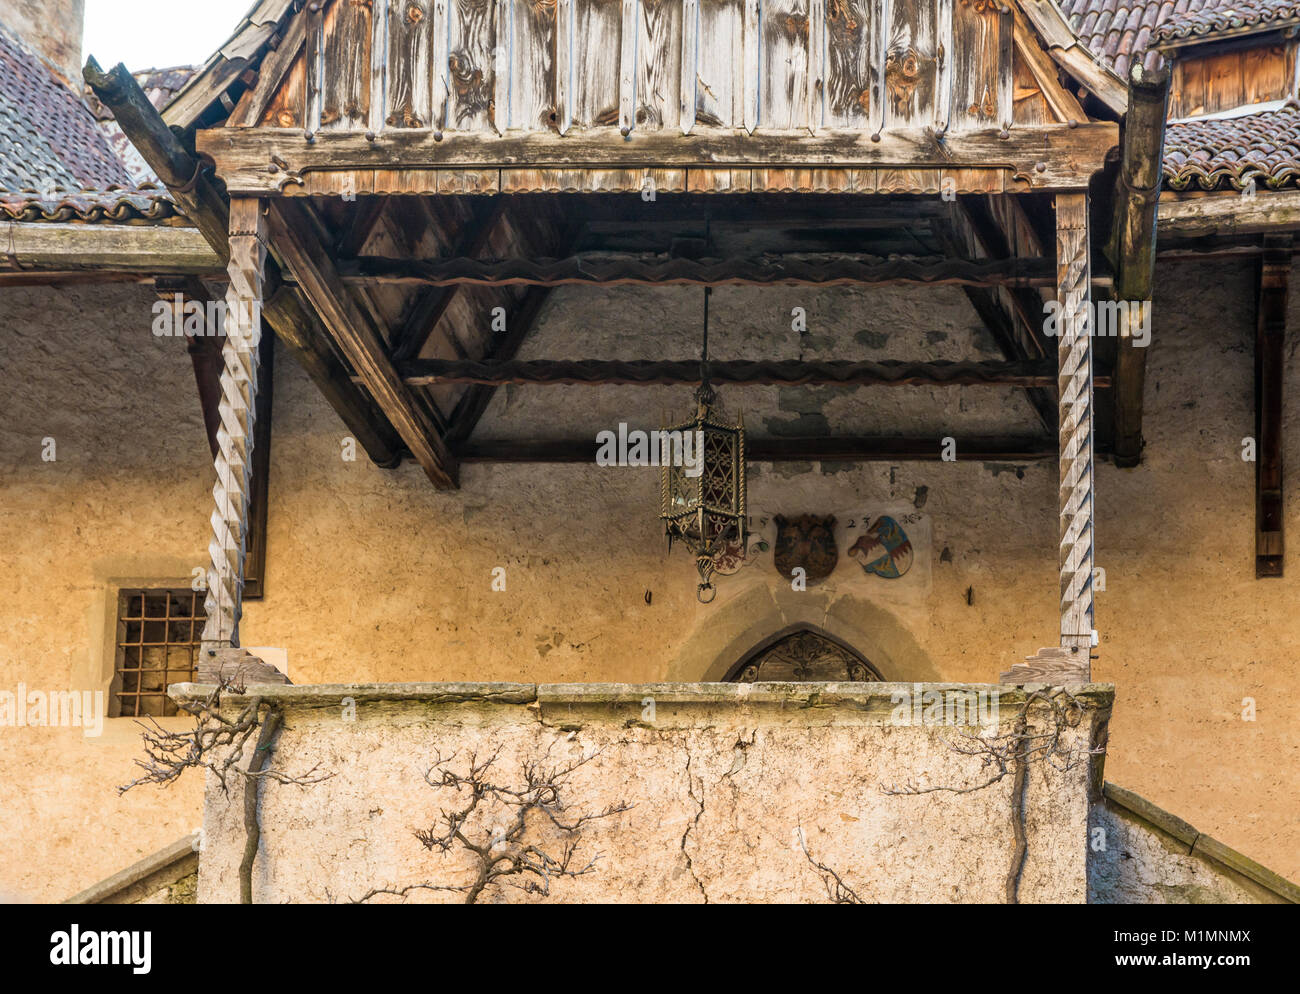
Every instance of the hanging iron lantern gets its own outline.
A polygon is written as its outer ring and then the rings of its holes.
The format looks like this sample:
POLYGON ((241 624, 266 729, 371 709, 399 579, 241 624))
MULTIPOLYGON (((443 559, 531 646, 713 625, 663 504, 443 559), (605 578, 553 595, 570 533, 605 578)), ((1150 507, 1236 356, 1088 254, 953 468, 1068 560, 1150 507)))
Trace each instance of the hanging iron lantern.
POLYGON ((695 557, 701 580, 697 596, 702 603, 710 603, 717 594, 711 581, 717 557, 732 546, 745 547, 747 483, 743 416, 732 426, 715 413, 716 395, 709 384, 707 337, 708 296, 706 292, 705 331, 700 390, 696 393, 697 411, 694 419, 668 429, 662 440, 682 440, 674 455, 690 453, 691 458, 662 458, 662 514, 670 550, 676 542, 684 543, 695 557))

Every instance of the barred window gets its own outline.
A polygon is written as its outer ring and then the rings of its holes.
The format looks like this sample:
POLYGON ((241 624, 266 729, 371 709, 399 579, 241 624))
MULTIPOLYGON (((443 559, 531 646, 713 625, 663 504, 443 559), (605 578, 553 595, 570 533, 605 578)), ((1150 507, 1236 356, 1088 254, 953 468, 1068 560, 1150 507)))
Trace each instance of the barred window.
POLYGON ((122 590, 119 595, 116 667, 113 689, 114 715, 127 717, 176 715, 179 709, 166 693, 167 685, 194 681, 199 648, 206 617, 202 592, 182 589, 142 589, 122 590))

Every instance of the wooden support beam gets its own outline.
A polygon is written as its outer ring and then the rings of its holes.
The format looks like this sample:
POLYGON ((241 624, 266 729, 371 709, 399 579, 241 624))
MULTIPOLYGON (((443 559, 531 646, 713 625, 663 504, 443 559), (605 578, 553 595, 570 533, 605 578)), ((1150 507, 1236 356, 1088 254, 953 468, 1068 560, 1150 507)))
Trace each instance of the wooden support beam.
MULTIPOLYGON (((190 155, 122 64, 105 74, 92 58, 85 69, 85 79, 102 102, 110 109, 129 140, 172 193, 185 215, 194 223, 224 268, 229 257, 228 229, 230 208, 227 200, 199 160, 190 155)), ((380 466, 395 467, 400 461, 400 441, 395 432, 352 382, 315 330, 315 324, 296 291, 280 292, 281 279, 278 265, 270 265, 267 271, 264 315, 290 353, 299 362, 373 461, 380 466)))
POLYGON ((1090 251, 1088 199, 1084 192, 1056 195, 1057 231, 1058 298, 1061 334, 1058 351, 1060 423, 1059 446, 1060 470, 1060 646, 1078 660, 1089 659, 1094 627, 1094 419, 1093 368, 1090 311, 1090 251))
POLYGON ((271 295, 264 308, 264 316, 286 349, 305 371, 360 446, 375 464, 383 468, 394 468, 401 463, 403 441, 388 421, 356 384, 325 342, 314 317, 309 314, 297 289, 282 286, 271 295))
MULTIPOLYGON (((1160 197, 1158 212, 1158 231, 1160 240, 1165 243, 1180 239, 1229 238, 1258 235, 1300 228, 1300 190, 1277 190, 1259 189, 1248 195, 1235 190, 1192 196, 1165 191, 1160 197)), ((1248 247, 1253 251, 1258 251, 1258 244, 1248 247)))
POLYGON ((0 246, 0 272, 38 270, 64 272, 86 271, 89 276, 97 272, 130 273, 145 275, 191 275, 224 276, 224 258, 213 250, 201 232, 194 228, 165 225, 135 225, 48 223, 16 223, 6 226, 0 246))
MULTIPOLYGON (((1112 231, 1107 253, 1116 269, 1115 300, 1148 303, 1152 298, 1157 236, 1157 208, 1162 180, 1163 149, 1170 80, 1170 69, 1147 70, 1138 59, 1131 68, 1129 105, 1124 124, 1123 143, 1112 231)), ((1117 467, 1134 467, 1140 462, 1143 443, 1142 426, 1147 348, 1138 346, 1132 336, 1124 333, 1118 343, 1115 361, 1116 386, 1114 391, 1115 423, 1114 457, 1117 467)))
POLYGON ((459 284, 492 287, 523 285, 553 287, 567 285, 610 286, 636 285, 747 286, 789 285, 821 287, 863 285, 893 285, 1054 286, 1055 275, 1051 262, 1043 259, 1003 259, 981 262, 947 259, 899 259, 882 262, 846 256, 708 260, 602 253, 597 257, 485 260, 464 257, 433 260, 402 260, 372 257, 341 261, 337 267, 342 278, 349 283, 392 285, 454 286, 459 284))
POLYGON ((365 386, 431 480, 440 490, 457 488, 457 463, 433 424, 399 378, 383 346, 380 334, 342 285, 336 267, 324 247, 321 229, 305 203, 283 200, 272 203, 269 218, 272 241, 298 283, 316 309, 330 335, 364 382, 365 386))
MULTIPOLYGON (((276 337, 264 323, 258 350, 259 358, 253 433, 252 475, 250 484, 243 594, 244 601, 263 597, 266 561, 274 362, 276 337)), ((201 280, 190 278, 160 278, 155 281, 155 291, 161 299, 173 307, 173 327, 181 328, 186 321, 185 308, 192 301, 203 309, 203 325, 197 334, 186 338, 193 365, 211 452, 214 460, 221 456, 221 425, 222 377, 225 367, 223 348, 226 329, 207 326, 206 319, 212 297, 201 280)))
POLYGON ((185 337, 197 387, 202 415, 212 457, 216 458, 219 452, 219 445, 221 377, 224 366, 222 351, 223 329, 208 328, 206 317, 211 296, 201 280, 193 277, 159 277, 154 284, 156 295, 172 310, 172 329, 183 329, 186 321, 185 308, 191 301, 203 309, 202 327, 199 334, 185 337))
POLYGON ((1285 340, 1292 246, 1292 235, 1271 235, 1265 238, 1265 253, 1260 263, 1255 356, 1255 385, 1257 454, 1256 469, 1256 578, 1281 577, 1284 571, 1283 387, 1286 362, 1285 340))
POLYGON ((202 639, 205 653, 238 646, 246 561, 261 335, 261 313, 266 246, 266 236, 261 203, 255 199, 235 199, 230 210, 230 255, 226 329, 223 345, 224 369, 221 380, 219 451, 215 461, 217 480, 213 493, 215 506, 211 519, 213 534, 209 547, 211 560, 205 603, 207 617, 202 639))
MULTIPOLYGON (((1058 366, 1050 360, 1008 362, 938 361, 913 362, 890 360, 879 362, 772 360, 709 361, 709 379, 715 384, 740 385, 941 386, 1056 387, 1058 366)), ((697 385, 702 382, 700 360, 492 360, 484 361, 423 359, 398 364, 398 371, 407 386, 424 387, 439 384, 465 383, 498 386, 509 384, 544 385, 697 385)))
MULTIPOLYGON (((944 449, 941 438, 908 438, 897 436, 865 436, 762 439, 749 438, 746 443, 746 457, 751 462, 937 462, 942 460, 944 449)), ((591 440, 512 440, 508 441, 486 441, 463 446, 458 452, 463 463, 511 463, 596 464, 598 445, 591 440)), ((972 437, 957 440, 956 454, 959 461, 1020 463, 1025 464, 1049 460, 1055 457, 1057 449, 1052 439, 1033 437, 972 437)))
POLYGON ((261 599, 265 596, 268 540, 269 500, 273 412, 274 368, 276 337, 264 325, 259 350, 258 380, 253 435, 252 473, 249 497, 248 535, 243 594, 244 601, 261 599))
MULTIPOLYGON (((1026 361, 1043 356, 1032 347, 1035 340, 1031 330, 1024 328, 1015 311, 1004 303, 1004 298, 1013 303, 1015 299, 1009 291, 992 288, 965 286, 963 291, 972 307, 1004 357, 1009 361, 1026 361)), ((989 248, 977 232, 969 207, 958 202, 950 204, 950 233, 941 236, 952 254, 965 259, 986 259, 991 257, 989 248)), ((1052 382, 1043 387, 1026 387, 1026 398, 1045 430, 1055 431, 1057 414, 1052 382)))
POLYGON ((1107 153, 1119 143, 1117 124, 1081 122, 1074 127, 1059 125, 1015 126, 1004 138, 999 129, 937 135, 932 128, 886 129, 876 141, 866 141, 862 130, 820 131, 812 136, 807 130, 712 133, 714 128, 684 136, 674 128, 659 132, 634 131, 625 139, 614 129, 591 129, 589 133, 560 135, 550 132, 493 134, 390 130, 369 142, 363 132, 320 131, 307 140, 302 130, 221 128, 197 132, 198 151, 212 158, 231 192, 278 195, 310 172, 352 170, 374 176, 374 170, 469 169, 561 169, 571 176, 585 170, 642 169, 650 162, 657 168, 858 169, 869 171, 856 186, 866 192, 878 191, 876 171, 940 170, 957 166, 986 165, 1010 169, 1033 190, 1080 189, 1104 166, 1107 153))
MULTIPOLYGON (((507 316, 506 331, 493 341, 483 358, 487 360, 505 361, 514 359, 536 322, 552 291, 551 287, 533 286, 527 289, 507 316)), ((461 396, 451 416, 448 437, 449 444, 458 448, 469 439, 489 406, 497 387, 485 384, 476 384, 469 387, 461 396)), ((583 221, 557 223, 551 230, 551 250, 559 254, 570 252, 575 248, 585 229, 583 221)))
MULTIPOLYGON (((1014 259, 1017 255, 1009 235, 991 209, 987 198, 968 197, 958 200, 957 216, 964 220, 976 247, 975 257, 982 260, 1003 261, 1014 259)), ((1042 292, 1031 287, 1007 287, 1005 291, 1010 308, 1015 318, 1020 350, 1025 358, 1047 358, 1055 355, 1055 343, 1049 341, 1044 334, 1044 313, 1042 292)), ((1035 239, 1034 244, 1044 255, 1048 250, 1046 246, 1038 245, 1035 239)), ((1006 205, 1014 210, 1016 202, 1012 197, 1006 205)), ((1055 271, 1049 288, 1055 291, 1055 271)))

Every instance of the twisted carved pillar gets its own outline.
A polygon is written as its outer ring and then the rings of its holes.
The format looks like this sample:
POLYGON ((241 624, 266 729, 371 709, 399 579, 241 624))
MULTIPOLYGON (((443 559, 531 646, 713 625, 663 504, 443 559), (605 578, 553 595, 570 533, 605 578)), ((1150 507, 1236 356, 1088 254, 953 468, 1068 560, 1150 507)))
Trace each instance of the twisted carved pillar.
POLYGON ((209 547, 211 560, 205 604, 207 617, 202 646, 207 650, 237 647, 247 546, 254 422, 258 370, 264 266, 267 252, 261 202, 250 198, 232 198, 230 214, 230 259, 219 411, 218 452, 215 461, 217 481, 213 492, 212 537, 209 547))
POLYGON ((1059 369, 1060 547, 1060 586, 1061 646, 1085 664, 1088 659, 1094 625, 1094 416, 1091 318, 1090 246, 1087 195, 1080 192, 1057 195, 1057 244, 1059 343, 1059 369))

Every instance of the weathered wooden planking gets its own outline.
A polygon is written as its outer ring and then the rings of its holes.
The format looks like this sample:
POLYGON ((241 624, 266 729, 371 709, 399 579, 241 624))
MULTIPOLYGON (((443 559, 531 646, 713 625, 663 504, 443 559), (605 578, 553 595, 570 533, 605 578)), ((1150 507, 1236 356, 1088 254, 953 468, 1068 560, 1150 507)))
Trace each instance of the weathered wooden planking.
POLYGON ((864 0, 825 0, 824 125, 828 128, 869 128, 871 123, 873 106, 879 107, 879 56, 883 53, 879 25, 881 5, 864 0))
POLYGON ((322 130, 363 131, 370 129, 371 86, 372 14, 369 0, 339 0, 325 14, 323 56, 325 70, 322 82, 322 107, 321 126, 322 130))
POLYGON ((321 129, 323 93, 324 63, 324 10, 320 5, 308 9, 305 45, 306 85, 304 119, 304 130, 309 134, 313 134, 321 129))
POLYGON ((501 24, 502 44, 508 44, 508 54, 505 60, 509 71, 508 106, 504 108, 506 127, 515 130, 559 130, 559 116, 556 104, 557 42, 557 0, 507 0, 505 6, 510 12, 509 32, 501 24))
POLYGON ((1052 123, 1055 119, 1043 91, 1039 86, 1030 68, 1017 52, 1013 77, 1014 88, 1013 95, 1013 110, 1014 122, 1018 125, 1036 125, 1052 123))
POLYGON ((744 44, 743 7, 740 0, 699 0, 699 35, 696 47, 697 68, 695 122, 697 127, 738 128, 744 125, 744 44))
POLYGON ((239 127, 269 126, 274 127, 304 127, 306 69, 305 60, 305 40, 310 17, 302 16, 291 21, 286 34, 277 47, 266 54, 260 67, 257 82, 244 96, 227 124, 239 127))
POLYGON ((573 95, 573 127, 617 127, 620 113, 620 63, 623 29, 621 0, 577 0, 575 13, 573 95))
POLYGON ((761 25, 762 43, 759 124, 765 127, 786 130, 809 126, 810 120, 808 73, 810 37, 809 0, 764 0, 761 25))
POLYGON ((637 67, 635 85, 635 127, 639 130, 662 130, 678 128, 681 123, 681 109, 683 42, 683 6, 680 0, 640 0, 638 7, 637 42, 637 67))
POLYGON ((432 51, 434 20, 433 15, 433 0, 389 0, 388 26, 387 89, 388 94, 386 126, 396 128, 429 128, 433 120, 433 101, 432 88, 433 74, 432 51))
POLYGON ((305 128, 307 124, 305 116, 307 104, 307 80, 308 64, 305 54, 303 58, 297 59, 290 65, 279 87, 257 122, 257 126, 279 128, 305 128))
POLYGON ((938 75, 937 0, 891 0, 888 6, 890 16, 885 71, 885 126, 891 128, 911 128, 931 126, 935 123, 938 92, 938 75))
POLYGON ((445 125, 449 131, 492 131, 496 80, 495 52, 497 33, 496 3, 492 0, 448 0, 449 37, 446 72, 449 91, 445 125))
POLYGON ((999 70, 998 61, 1003 23, 994 0, 952 0, 952 92, 950 126, 955 129, 975 129, 1000 127, 1002 123, 998 118, 999 102, 999 70))

